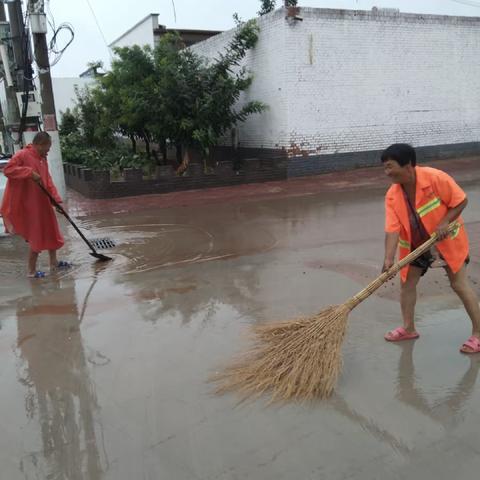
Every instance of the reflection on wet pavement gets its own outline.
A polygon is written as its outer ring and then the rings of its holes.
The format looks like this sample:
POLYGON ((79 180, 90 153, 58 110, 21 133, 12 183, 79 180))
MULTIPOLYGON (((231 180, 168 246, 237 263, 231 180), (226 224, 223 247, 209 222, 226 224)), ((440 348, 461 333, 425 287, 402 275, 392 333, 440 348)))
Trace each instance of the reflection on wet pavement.
MULTIPOLYGON (((117 480, 158 479, 200 480, 273 479, 444 479, 473 477, 480 467, 479 402, 478 377, 480 358, 459 355, 458 348, 468 335, 469 324, 442 271, 430 271, 419 288, 418 327, 422 336, 415 342, 394 346, 383 341, 383 333, 399 322, 398 281, 391 282, 353 312, 344 351, 344 370, 336 393, 329 401, 314 405, 289 405, 268 409, 262 401, 237 408, 236 397, 214 397, 206 378, 245 345, 244 333, 247 325, 312 313, 329 304, 343 302, 378 274, 383 250, 383 210, 381 190, 344 191, 340 190, 268 199, 144 209, 112 215, 103 212, 78 218, 90 237, 109 237, 118 245, 107 253, 115 258, 111 264, 93 264, 81 241, 69 229, 65 253, 74 263, 74 269, 38 282, 24 278, 25 245, 16 238, 0 238, 0 377, 2 387, 0 449, 1 479, 117 480)), ((480 272, 478 245, 480 241, 480 189, 474 181, 465 185, 472 205, 465 216, 473 246, 469 274, 478 287, 480 272)))
POLYGON ((19 470, 27 478, 101 478, 103 466, 108 463, 100 450, 102 439, 101 425, 95 422, 95 417, 99 409, 95 393, 95 388, 90 379, 88 365, 90 353, 86 351, 82 340, 81 323, 76 300, 75 285, 72 281, 62 285, 52 279, 46 289, 38 282, 31 282, 31 296, 25 296, 16 301, 17 334, 16 353, 18 357, 17 370, 17 380, 24 388, 25 415, 29 423, 36 424, 37 435, 42 439, 38 448, 25 451, 19 458, 19 470), (61 288, 62 294, 60 301, 54 293, 61 288))

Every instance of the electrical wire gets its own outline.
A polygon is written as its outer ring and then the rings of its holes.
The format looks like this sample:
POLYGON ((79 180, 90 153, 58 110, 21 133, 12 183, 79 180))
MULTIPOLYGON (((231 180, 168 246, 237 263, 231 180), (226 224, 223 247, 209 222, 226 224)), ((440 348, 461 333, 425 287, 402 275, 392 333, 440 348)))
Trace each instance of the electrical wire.
POLYGON ((47 16, 47 19, 53 31, 57 30, 56 29, 55 24, 55 20, 52 12, 50 6, 50 0, 47 0, 46 3, 45 8, 47 16))
POLYGON ((54 58, 49 61, 51 67, 52 67, 59 63, 63 55, 67 49, 73 42, 75 38, 75 33, 73 25, 67 22, 64 22, 59 25, 57 29, 56 25, 55 20, 50 7, 50 0, 47 0, 46 4, 46 8, 47 20, 50 27, 53 33, 49 43, 49 58, 51 53, 55 54, 54 58), (65 31, 70 34, 70 38, 65 42, 64 46, 60 47, 58 45, 58 39, 60 34, 65 31))
POLYGON ((480 2, 471 0, 449 0, 452 1, 452 2, 464 5, 475 7, 480 7, 480 2))
POLYGON ((92 14, 98 29, 101 35, 109 53, 111 58, 112 58, 112 53, 110 49, 107 41, 99 22, 94 10, 90 2, 90 0, 85 0, 92 14))
POLYGON ((67 49, 73 42, 75 38, 75 34, 73 26, 69 23, 66 22, 59 25, 57 29, 55 30, 51 39, 49 43, 49 51, 57 56, 49 63, 51 67, 55 66, 61 59, 63 55, 67 49), (63 31, 66 31, 70 33, 70 37, 63 47, 59 48, 57 44, 59 34, 63 31))

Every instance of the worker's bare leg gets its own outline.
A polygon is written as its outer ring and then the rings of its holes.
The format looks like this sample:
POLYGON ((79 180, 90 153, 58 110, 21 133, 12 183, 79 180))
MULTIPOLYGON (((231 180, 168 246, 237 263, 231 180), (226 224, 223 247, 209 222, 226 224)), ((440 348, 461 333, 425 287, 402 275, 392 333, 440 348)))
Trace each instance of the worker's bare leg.
POLYGON ((421 276, 422 270, 412 265, 409 269, 408 275, 406 281, 401 284, 401 308, 404 326, 405 330, 410 333, 415 333, 415 325, 414 320, 415 308, 417 297, 417 285, 421 276))
POLYGON ((55 272, 58 268, 57 251, 55 250, 49 250, 50 267, 50 271, 53 272, 55 272))
MULTIPOLYGON (((462 301, 472 323, 472 336, 480 338, 480 311, 479 300, 471 285, 466 272, 466 266, 464 265, 457 273, 453 273, 447 266, 446 270, 452 288, 462 301)), ((462 347, 462 351, 471 353, 472 349, 468 347, 462 347)))
POLYGON ((39 253, 40 252, 35 252, 30 249, 29 251, 28 262, 28 275, 30 276, 34 276, 37 270, 37 264, 39 253))

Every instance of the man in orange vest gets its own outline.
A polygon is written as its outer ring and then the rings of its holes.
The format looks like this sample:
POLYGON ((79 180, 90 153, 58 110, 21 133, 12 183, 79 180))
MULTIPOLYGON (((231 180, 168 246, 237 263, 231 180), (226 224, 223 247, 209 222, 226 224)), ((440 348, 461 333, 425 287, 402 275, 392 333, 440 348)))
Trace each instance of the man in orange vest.
MULTIPOLYGON (((480 353, 480 312, 479 301, 467 277, 466 266, 469 261, 469 252, 468 239, 461 213, 467 205, 467 198, 465 193, 448 174, 438 169, 416 166, 416 152, 409 144, 393 144, 384 151, 381 158, 386 175, 391 179, 392 185, 387 192, 385 199, 386 218, 385 227, 386 233, 383 271, 387 270, 394 264, 397 247, 402 258, 426 241, 436 231, 440 239, 435 248, 442 260, 452 288, 462 301, 472 323, 472 334, 460 349, 464 353, 480 353), (460 226, 451 236, 447 232, 447 227, 455 219, 460 226)), ((428 252, 401 270, 401 307, 404 325, 386 333, 385 340, 394 342, 419 338, 414 322, 414 313, 416 301, 416 287, 421 276, 425 274, 435 261, 435 257, 432 252, 428 252)))

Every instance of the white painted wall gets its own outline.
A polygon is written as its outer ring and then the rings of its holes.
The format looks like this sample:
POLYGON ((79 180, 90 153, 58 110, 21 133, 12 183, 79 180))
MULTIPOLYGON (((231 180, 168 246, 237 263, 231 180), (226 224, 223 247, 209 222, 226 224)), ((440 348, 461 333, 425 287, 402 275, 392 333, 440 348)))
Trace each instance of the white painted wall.
MULTIPOLYGON (((95 81, 93 78, 86 78, 75 77, 71 78, 52 78, 52 85, 53 89, 56 113, 58 122, 61 122, 62 113, 66 111, 68 108, 72 108, 75 106, 77 97, 76 98, 75 88, 77 87, 81 90, 86 86, 90 85, 90 86, 94 85, 95 81)), ((37 85, 38 92, 40 90, 37 85)))
MULTIPOLYGON (((241 146, 274 148, 280 146, 287 147, 292 155, 361 151, 381 149, 395 141, 409 142, 417 146, 449 144, 479 141, 480 132, 480 18, 406 14, 391 12, 371 12, 302 8, 300 14, 304 21, 287 22, 283 8, 258 20, 261 30, 259 43, 249 55, 246 64, 254 74, 255 80, 248 93, 249 98, 261 100, 271 106, 267 112, 249 119, 240 129, 241 146)), ((211 59, 225 46, 232 33, 226 32, 191 48, 211 59)))
POLYGON ((155 45, 154 34, 154 30, 158 28, 158 14, 150 14, 124 34, 109 45, 111 49, 118 47, 130 47, 134 45, 144 46, 148 45, 153 48, 155 45))
POLYGON ((291 142, 310 153, 331 153, 382 149, 394 142, 409 142, 417 146, 424 146, 478 141, 480 134, 480 65, 478 54, 480 43, 480 18, 471 18, 329 10, 305 8, 300 15, 305 19, 289 29, 288 49, 285 58, 288 68, 287 80, 289 96, 289 133, 291 142))
MULTIPOLYGON (((267 104, 270 108, 261 114, 251 116, 239 129, 239 139, 241 147, 279 148, 283 146, 288 146, 288 125, 287 120, 288 98, 285 94, 287 70, 282 52, 286 51, 287 29, 283 11, 278 11, 258 19, 260 30, 258 43, 247 55, 244 64, 254 75, 254 83, 242 98, 241 103, 252 100, 259 100, 267 104)), ((218 57, 219 52, 223 52, 225 48, 234 36, 236 30, 230 30, 190 47, 193 51, 210 59, 218 57)), ((230 144, 230 136, 225 143, 230 144)))

